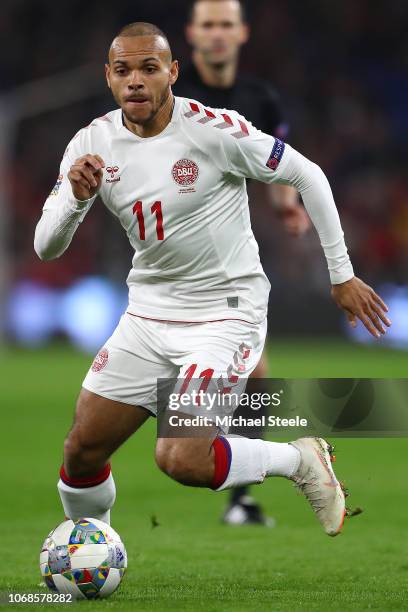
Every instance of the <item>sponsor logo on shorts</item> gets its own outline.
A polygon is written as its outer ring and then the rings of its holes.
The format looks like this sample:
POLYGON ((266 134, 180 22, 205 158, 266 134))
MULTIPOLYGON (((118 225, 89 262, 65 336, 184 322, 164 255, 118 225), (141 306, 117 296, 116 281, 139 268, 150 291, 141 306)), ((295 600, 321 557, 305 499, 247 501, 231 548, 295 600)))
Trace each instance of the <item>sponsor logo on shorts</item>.
POLYGON ((104 348, 99 351, 99 352, 95 358, 92 365, 91 370, 94 372, 98 372, 104 368, 107 364, 109 356, 108 349, 104 348))
POLYGON ((199 175, 199 170, 198 166, 194 161, 187 159, 180 159, 173 165, 172 172, 172 176, 174 181, 179 185, 186 187, 192 186, 196 182, 199 175))

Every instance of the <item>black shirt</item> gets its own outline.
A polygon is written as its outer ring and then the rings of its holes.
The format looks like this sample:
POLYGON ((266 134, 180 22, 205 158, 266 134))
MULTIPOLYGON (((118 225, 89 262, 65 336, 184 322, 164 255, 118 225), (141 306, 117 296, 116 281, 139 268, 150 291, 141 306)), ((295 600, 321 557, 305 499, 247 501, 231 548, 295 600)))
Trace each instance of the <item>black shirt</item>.
POLYGON ((268 82, 249 75, 238 75, 232 87, 226 88, 212 87, 203 83, 194 64, 188 64, 181 72, 178 79, 173 88, 174 94, 178 96, 194 99, 213 108, 223 108, 237 111, 253 124, 257 128, 268 134, 282 138, 286 138, 287 126, 284 122, 278 95, 268 82))

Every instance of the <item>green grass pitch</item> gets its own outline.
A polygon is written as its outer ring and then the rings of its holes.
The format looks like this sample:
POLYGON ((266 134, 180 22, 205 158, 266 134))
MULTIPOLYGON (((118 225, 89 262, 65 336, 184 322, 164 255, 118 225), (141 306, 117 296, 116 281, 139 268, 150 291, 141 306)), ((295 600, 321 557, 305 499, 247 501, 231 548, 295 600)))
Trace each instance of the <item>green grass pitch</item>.
MULTIPOLYGON (((155 429, 153 419, 119 451, 112 462, 119 495, 112 514, 112 523, 125 541, 129 558, 129 569, 119 590, 108 600, 75 604, 83 609, 231 611, 246 610, 408 610, 407 464, 408 444, 407 439, 340 439, 337 444, 337 474, 346 481, 352 495, 350 503, 364 507, 364 514, 346 521, 344 532, 333 540, 324 534, 304 499, 296 494, 291 484, 282 479, 272 479, 252 490, 268 512, 276 518, 277 528, 222 526, 219 521, 227 495, 180 486, 161 474, 154 464, 153 454, 155 429), (160 526, 152 529, 151 518, 154 514, 160 526)), ((50 529, 63 519, 55 486, 61 458, 63 438, 71 422, 74 402, 90 358, 58 345, 47 350, 25 351, 10 349, 1 355, 1 511, 0 591, 41 592, 38 559, 40 545, 50 529)), ((271 375, 282 377, 350 376, 355 377, 407 377, 408 353, 378 348, 361 347, 341 342, 304 342, 270 342, 271 375)), ((44 609, 61 609, 60 605, 47 605, 44 609)))

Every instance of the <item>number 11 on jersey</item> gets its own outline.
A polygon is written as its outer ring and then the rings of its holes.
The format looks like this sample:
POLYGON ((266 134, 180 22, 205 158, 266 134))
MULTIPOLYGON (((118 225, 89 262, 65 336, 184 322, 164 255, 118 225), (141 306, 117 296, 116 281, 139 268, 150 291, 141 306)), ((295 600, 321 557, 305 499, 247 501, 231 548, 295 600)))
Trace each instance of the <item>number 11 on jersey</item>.
MULTIPOLYGON (((150 211, 152 215, 155 214, 156 216, 156 232, 158 240, 164 240, 163 217, 161 203, 161 201, 157 201, 151 206, 150 211)), ((137 218, 139 229, 139 236, 140 240, 145 240, 145 227, 143 209, 142 205, 142 201, 137 201, 133 206, 133 214, 137 216, 137 218)))

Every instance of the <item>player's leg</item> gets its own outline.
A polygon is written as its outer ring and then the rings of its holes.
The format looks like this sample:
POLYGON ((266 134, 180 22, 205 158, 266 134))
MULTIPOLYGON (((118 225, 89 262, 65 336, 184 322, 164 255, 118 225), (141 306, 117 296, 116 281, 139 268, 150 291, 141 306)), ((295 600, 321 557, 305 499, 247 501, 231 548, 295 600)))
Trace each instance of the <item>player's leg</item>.
MULTIPOLYGON (((266 442, 257 439, 251 440, 244 437, 233 437, 230 445, 226 437, 217 437, 218 428, 210 425, 192 428, 168 427, 165 434, 159 436, 156 449, 156 459, 160 468, 170 476, 181 483, 196 486, 206 486, 218 489, 225 481, 229 487, 243 486, 264 480, 266 468, 270 475, 291 476, 299 461, 299 452, 289 445, 266 442), (242 474, 242 479, 233 477, 235 463, 242 474), (244 470, 240 464, 248 459, 248 469, 244 470), (231 475, 227 478, 230 462, 233 469, 231 475), (233 444, 234 457, 230 459, 233 444), (254 456, 247 457, 248 453, 254 456)), ((190 395, 204 383, 208 394, 216 394, 221 388, 236 398, 245 390, 246 377, 252 373, 258 364, 265 343, 267 320, 257 326, 236 321, 224 321, 186 326, 174 325, 174 351, 180 346, 180 357, 174 361, 181 366, 179 377, 180 385, 178 390, 190 395)), ((178 412, 186 412, 191 416, 200 415, 215 420, 215 415, 227 416, 237 407, 219 406, 209 412, 204 404, 197 406, 192 402, 188 409, 180 407, 178 412)))
POLYGON ((103 470, 114 451, 126 441, 147 419, 151 415, 145 409, 105 398, 86 389, 82 388, 77 402, 73 425, 66 438, 64 445, 64 471, 70 479, 86 479, 103 470))
MULTIPOLYGON (((250 486, 242 486, 231 489, 227 507, 222 517, 222 521, 227 524, 236 525, 246 525, 251 524, 272 527, 276 524, 273 518, 266 516, 261 506, 250 494, 250 486)), ((261 355, 260 360, 248 379, 245 391, 248 397, 258 397, 263 394, 270 392, 267 384, 268 370, 268 363, 266 350, 261 355)), ((239 405, 233 416, 247 418, 253 416, 247 402, 239 405)), ((251 430, 246 437, 255 438, 263 438, 264 433, 263 426, 251 430)), ((268 417, 268 407, 262 406, 257 412, 257 417, 268 417)), ((240 428, 231 427, 228 434, 241 434, 240 428)))
POLYGON ((160 468, 172 478, 185 485, 207 487, 217 491, 239 486, 262 483, 266 477, 279 476, 292 480, 305 495, 322 526, 328 535, 335 536, 340 532, 346 512, 345 499, 341 484, 337 480, 331 465, 331 447, 325 440, 318 438, 302 438, 291 443, 278 443, 241 437, 215 436, 215 427, 208 438, 162 438, 158 440, 156 450, 156 460, 160 468))
POLYGON ((85 516, 97 518, 109 523, 110 509, 115 501, 116 491, 109 461, 112 454, 146 421, 150 413, 142 408, 108 399, 83 388, 78 398, 73 425, 65 441, 64 448, 64 462, 60 472, 58 488, 66 516, 75 519, 85 516))
POLYGON ((115 487, 109 464, 109 457, 119 446, 143 424, 150 414, 155 413, 157 378, 174 375, 174 367, 160 356, 163 329, 152 322, 125 314, 111 337, 97 355, 85 378, 77 407, 74 424, 65 443, 64 462, 58 487, 66 514, 71 518, 81 516, 91 516, 109 522, 109 511, 115 501, 115 487))
MULTIPOLYGON (((156 460, 160 468, 173 479, 185 485, 211 488, 215 490, 222 490, 238 486, 262 483, 267 476, 282 476, 290 478, 296 473, 300 463, 300 453, 292 444, 271 442, 257 439, 225 435, 218 435, 218 427, 208 426, 198 437, 196 428, 191 428, 190 435, 187 427, 181 437, 159 437, 156 446, 156 460)), ((179 415, 183 417, 192 415, 179 415)))
MULTIPOLYGON (((160 468, 171 477, 181 483, 193 486, 206 486, 218 491, 234 487, 262 483, 266 477, 279 476, 293 480, 303 491, 328 535, 335 535, 340 531, 345 511, 344 495, 331 467, 330 448, 324 440, 314 438, 302 439, 293 443, 278 443, 257 439, 216 435, 215 427, 205 427, 197 438, 197 432, 192 429, 174 437, 168 434, 157 439, 156 459, 160 468)), ((229 321, 215 331, 210 327, 203 328, 206 349, 182 356, 187 359, 183 368, 184 372, 195 371, 200 379, 213 370, 217 387, 220 380, 219 373, 223 372, 222 379, 229 387, 240 384, 236 381, 242 373, 242 365, 246 366, 246 373, 250 373, 258 362, 263 348, 266 332, 266 326, 249 327, 238 323, 229 321)), ((200 346, 200 332, 189 328, 188 335, 183 338, 182 330, 177 330, 178 341, 187 345, 189 341, 200 346)), ((190 415, 205 412, 206 406, 193 406, 185 412, 190 415)))
MULTIPOLYGON (((161 470, 173 479, 185 485, 199 487, 210 487, 213 481, 215 466, 215 458, 213 444, 217 438, 218 428, 212 425, 201 428, 199 435, 196 428, 190 431, 191 438, 187 426, 182 436, 177 438, 165 437, 159 437, 156 444, 155 456, 157 464, 161 470)), ((181 419, 192 415, 180 414, 181 419)))

